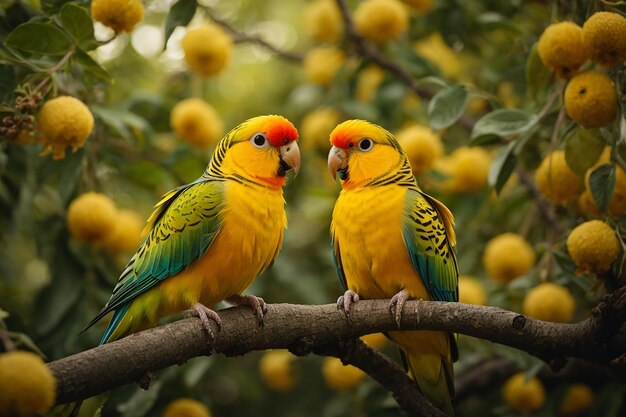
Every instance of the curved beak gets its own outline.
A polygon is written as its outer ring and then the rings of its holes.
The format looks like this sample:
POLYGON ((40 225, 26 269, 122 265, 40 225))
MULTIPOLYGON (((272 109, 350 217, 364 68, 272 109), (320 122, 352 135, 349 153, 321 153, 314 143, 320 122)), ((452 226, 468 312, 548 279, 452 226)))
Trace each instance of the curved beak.
POLYGON ((293 169, 295 175, 297 175, 300 169, 301 161, 301 157, 299 148, 296 142, 292 141, 290 143, 279 148, 280 156, 279 166, 278 173, 279 176, 285 176, 286 172, 293 169))
POLYGON ((331 176, 335 179, 338 171, 339 173, 339 177, 343 180, 347 178, 348 157, 348 153, 344 150, 335 146, 333 146, 330 150, 328 157, 328 166, 331 176))

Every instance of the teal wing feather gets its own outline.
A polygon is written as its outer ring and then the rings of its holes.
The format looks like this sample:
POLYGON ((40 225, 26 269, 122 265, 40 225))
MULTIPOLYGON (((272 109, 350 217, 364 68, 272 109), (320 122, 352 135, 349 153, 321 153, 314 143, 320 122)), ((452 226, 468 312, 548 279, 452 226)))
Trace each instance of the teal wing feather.
POLYGON ((442 203, 418 190, 408 189, 405 202, 407 206, 403 223, 403 238, 408 255, 415 270, 421 278, 432 299, 438 301, 458 301, 458 267, 454 247, 456 240, 453 228, 454 221, 451 213, 442 203))
POLYGON ((344 290, 348 289, 346 278, 342 263, 340 252, 339 243, 333 233, 331 233, 331 246, 333 258, 333 261, 337 275, 344 290))
MULTIPOLYGON (((179 272, 206 253, 220 229, 221 223, 221 214, 224 202, 224 182, 203 177, 193 183, 179 187, 167 193, 155 207, 146 227, 150 230, 143 243, 127 265, 121 275, 109 301, 93 320, 87 325, 83 331, 90 327, 111 311, 125 309, 132 300, 152 288, 164 279, 179 272)), ((115 317, 102 339, 114 330, 115 317)))

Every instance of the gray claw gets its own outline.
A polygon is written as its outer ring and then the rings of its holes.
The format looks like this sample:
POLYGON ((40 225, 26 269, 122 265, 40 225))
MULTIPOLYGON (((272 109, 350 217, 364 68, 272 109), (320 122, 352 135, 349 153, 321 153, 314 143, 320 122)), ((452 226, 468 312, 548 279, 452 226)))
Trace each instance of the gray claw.
POLYGON ((396 294, 392 297, 389 305, 389 309, 391 313, 394 317, 396 323, 399 328, 400 326, 402 315, 402 310, 405 303, 410 297, 406 290, 401 290, 396 294))
POLYGON ((200 303, 195 303, 192 308, 192 315, 199 317, 204 328, 208 336, 209 340, 209 345, 212 345, 215 341, 215 335, 211 327, 211 320, 217 325, 218 331, 221 331, 222 325, 220 316, 213 310, 207 307, 200 303))

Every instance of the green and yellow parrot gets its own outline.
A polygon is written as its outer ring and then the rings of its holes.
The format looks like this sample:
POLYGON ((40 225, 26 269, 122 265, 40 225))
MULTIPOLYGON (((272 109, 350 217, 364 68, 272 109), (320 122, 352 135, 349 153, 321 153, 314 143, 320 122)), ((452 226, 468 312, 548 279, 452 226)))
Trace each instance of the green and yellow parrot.
POLYGON ((215 320, 219 326, 219 316, 208 307, 222 300, 237 304, 248 303, 261 322, 266 307, 262 299, 250 295, 240 296, 256 276, 270 266, 281 248, 284 229, 287 225, 282 187, 285 183, 285 173, 292 169, 297 173, 300 166, 300 153, 297 144, 298 132, 288 120, 280 116, 271 115, 252 118, 233 129, 219 142, 204 174, 198 180, 168 192, 156 206, 146 225, 147 236, 122 273, 109 301, 100 312, 88 325, 85 330, 109 313, 115 312, 101 340, 101 345, 134 332, 154 326, 160 318, 190 308, 200 317, 207 332, 212 336, 209 319, 215 320))
MULTIPOLYGON (((458 301, 458 268, 454 250, 455 238, 453 215, 442 203, 422 192, 417 184, 407 157, 392 134, 379 126, 360 120, 350 120, 340 124, 331 132, 330 141, 332 145, 328 158, 328 166, 333 177, 338 175, 343 188, 335 204, 331 227, 332 248, 337 272, 346 292, 338 301, 338 306, 349 313, 350 305, 361 298, 366 299, 391 298, 390 310, 399 324, 403 304, 408 298, 443 301, 458 301)), ((388 336, 400 347, 409 374, 432 403, 448 414, 453 415, 451 399, 454 395, 453 369, 452 362, 459 356, 453 334, 439 331, 392 331, 388 336)))

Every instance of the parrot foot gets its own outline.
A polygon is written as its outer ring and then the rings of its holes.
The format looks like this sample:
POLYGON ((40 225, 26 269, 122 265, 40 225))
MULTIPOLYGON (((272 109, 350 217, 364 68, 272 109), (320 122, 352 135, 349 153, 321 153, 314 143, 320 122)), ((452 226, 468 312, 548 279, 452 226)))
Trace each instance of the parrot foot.
POLYGON ((252 295, 235 295, 226 299, 227 302, 234 305, 248 305, 253 311, 257 319, 258 325, 262 328, 265 314, 267 313, 267 305, 263 299, 263 298, 252 295))
POLYGON ((405 303, 410 297, 406 290, 401 290, 396 294, 392 297, 389 305, 389 309, 395 320, 398 327, 400 327, 400 325, 402 314, 402 310, 405 303))
POLYGON ((349 322, 350 320, 350 316, 349 312, 352 305, 360 300, 360 296, 355 291, 351 290, 347 290, 344 294, 337 299, 337 309, 343 310, 345 314, 349 322))
POLYGON ((222 325, 220 316, 213 310, 207 307, 200 303, 195 303, 192 308, 192 315, 199 317, 206 332, 209 338, 211 344, 213 344, 215 340, 215 335, 211 327, 211 320, 214 321, 217 326, 218 332, 221 331, 221 327, 222 325))

